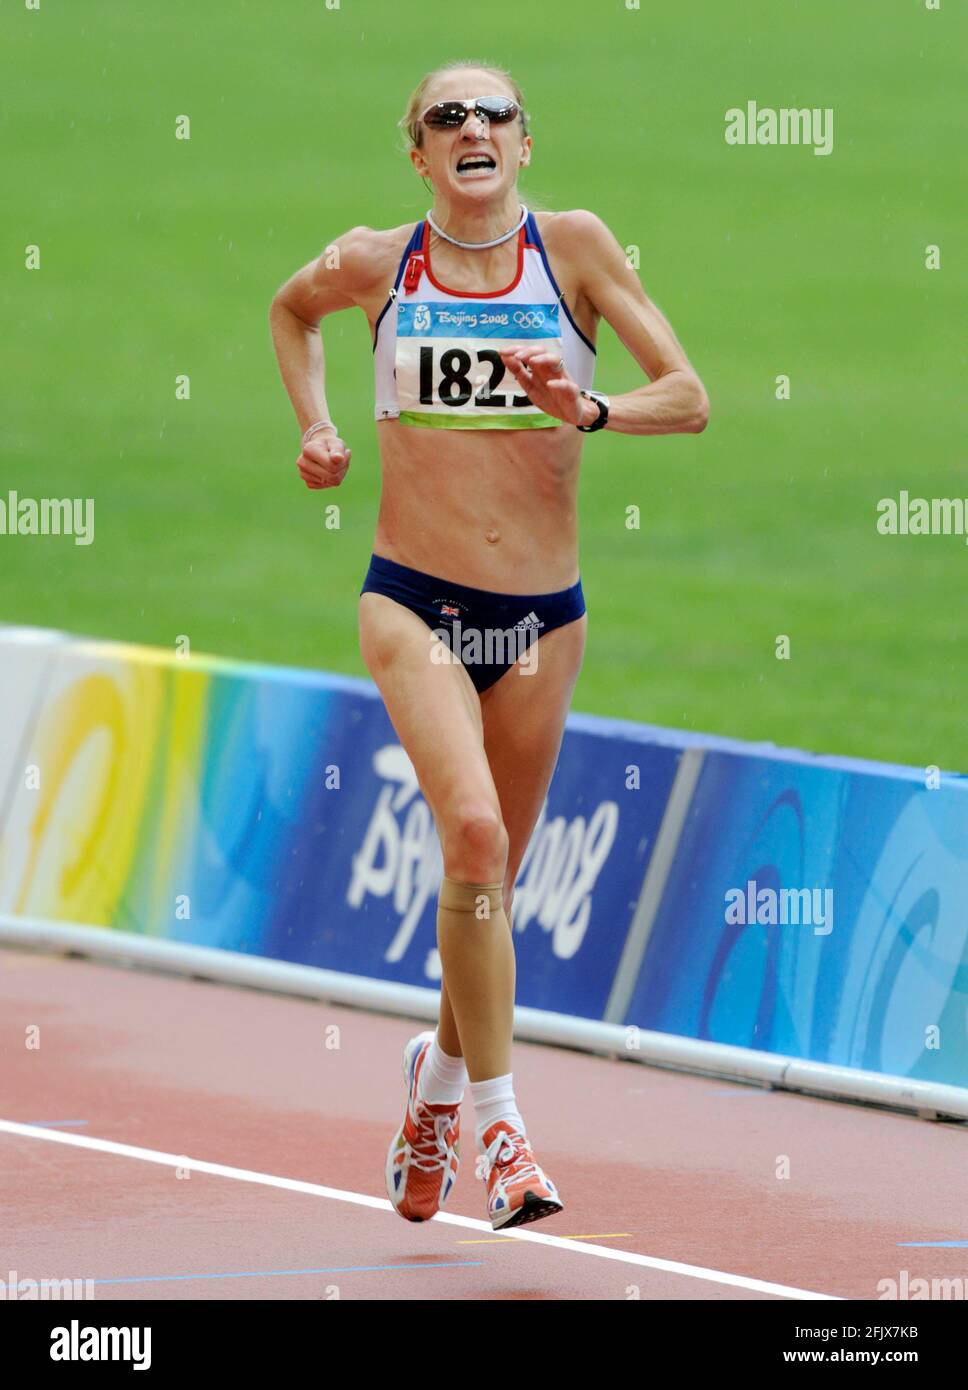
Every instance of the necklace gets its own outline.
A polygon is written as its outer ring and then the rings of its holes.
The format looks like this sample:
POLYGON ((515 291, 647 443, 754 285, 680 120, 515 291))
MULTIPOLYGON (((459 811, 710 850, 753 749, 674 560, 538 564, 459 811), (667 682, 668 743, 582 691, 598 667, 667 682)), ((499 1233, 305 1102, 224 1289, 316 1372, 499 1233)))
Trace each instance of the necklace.
POLYGON ((493 240, 484 242, 469 242, 461 241, 451 236, 440 228, 434 218, 431 209, 427 213, 427 219, 430 225, 437 234, 445 240, 462 249, 489 249, 505 242, 518 233, 529 215, 527 208, 522 205, 521 215, 516 225, 504 234, 493 240))

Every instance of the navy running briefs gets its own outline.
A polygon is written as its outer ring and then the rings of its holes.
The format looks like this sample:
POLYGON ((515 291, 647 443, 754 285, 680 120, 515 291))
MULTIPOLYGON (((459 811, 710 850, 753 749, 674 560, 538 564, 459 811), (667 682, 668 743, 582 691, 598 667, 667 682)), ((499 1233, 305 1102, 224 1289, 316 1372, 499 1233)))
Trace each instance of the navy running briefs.
POLYGON ((570 589, 537 595, 515 595, 478 589, 433 576, 373 554, 361 592, 382 593, 421 617, 430 629, 438 632, 466 668, 479 695, 496 683, 543 635, 581 617, 586 610, 580 578, 570 589))

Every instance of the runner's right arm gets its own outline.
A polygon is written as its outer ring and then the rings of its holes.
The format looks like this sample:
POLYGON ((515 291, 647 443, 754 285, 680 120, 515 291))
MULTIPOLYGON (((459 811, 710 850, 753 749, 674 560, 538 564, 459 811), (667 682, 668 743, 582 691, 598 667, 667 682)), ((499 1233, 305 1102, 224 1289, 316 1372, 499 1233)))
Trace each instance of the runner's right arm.
MULTIPOLYGON (((354 228, 326 247, 320 256, 295 273, 275 294, 269 312, 270 329, 282 379, 303 433, 317 421, 331 419, 325 391, 325 357, 318 322, 328 314, 363 304, 368 289, 380 271, 380 257, 372 255, 373 241, 379 234, 366 227, 354 228)), ((343 481, 352 453, 334 428, 316 432, 301 451, 296 466, 307 487, 314 489, 337 486, 343 481)))

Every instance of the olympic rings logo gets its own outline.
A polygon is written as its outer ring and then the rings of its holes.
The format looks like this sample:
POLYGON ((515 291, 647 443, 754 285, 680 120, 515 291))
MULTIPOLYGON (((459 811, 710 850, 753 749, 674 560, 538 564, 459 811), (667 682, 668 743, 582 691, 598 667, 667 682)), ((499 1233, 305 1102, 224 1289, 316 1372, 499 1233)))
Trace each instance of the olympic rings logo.
POLYGON ((545 319, 545 315, 543 311, 537 310, 529 311, 516 311, 513 317, 513 322, 518 326, 526 328, 538 328, 544 325, 545 319))

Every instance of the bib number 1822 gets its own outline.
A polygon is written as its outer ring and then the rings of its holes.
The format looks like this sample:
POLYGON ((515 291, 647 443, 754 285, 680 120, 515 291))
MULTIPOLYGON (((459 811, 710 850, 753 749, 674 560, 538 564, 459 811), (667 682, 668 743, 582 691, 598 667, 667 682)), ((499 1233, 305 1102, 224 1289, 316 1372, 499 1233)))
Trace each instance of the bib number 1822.
POLYGON ((497 351, 485 349, 476 351, 477 364, 490 367, 490 377, 475 394, 475 384, 470 377, 472 358, 470 353, 461 348, 444 348, 439 355, 440 380, 435 392, 435 348, 431 345, 421 345, 419 363, 420 403, 426 405, 442 404, 450 406, 464 406, 473 398, 474 407, 500 409, 529 407, 532 403, 527 395, 498 393, 496 389, 505 372, 505 365, 497 351))

